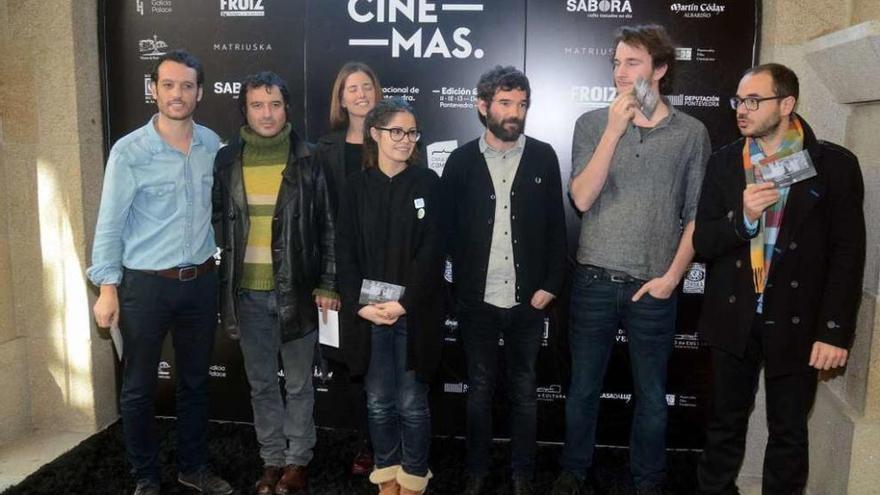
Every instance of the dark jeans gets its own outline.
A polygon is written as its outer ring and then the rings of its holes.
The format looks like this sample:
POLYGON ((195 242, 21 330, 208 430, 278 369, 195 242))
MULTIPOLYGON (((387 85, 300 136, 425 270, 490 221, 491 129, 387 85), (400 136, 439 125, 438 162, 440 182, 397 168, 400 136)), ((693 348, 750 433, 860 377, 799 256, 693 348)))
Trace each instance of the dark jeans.
POLYGON ((575 271, 571 299, 570 345, 572 362, 572 377, 566 401, 566 439, 562 459, 562 468, 582 479, 592 462, 600 397, 609 359, 621 324, 626 328, 633 381, 635 406, 630 439, 630 468, 636 487, 644 487, 661 484, 665 479, 665 458, 667 413, 666 391, 668 359, 673 348, 676 316, 676 294, 664 301, 645 294, 636 303, 630 300, 644 282, 634 280, 619 282, 608 280, 592 267, 579 265, 575 271))
POLYGON ((400 464, 406 473, 422 477, 427 476, 431 429, 430 411, 427 398, 428 384, 417 380, 414 370, 407 370, 407 320, 402 316, 394 325, 371 325, 371 348, 370 361, 365 381, 369 428, 373 446, 375 467, 379 469, 400 464))
POLYGON ((217 273, 209 272, 186 282, 126 269, 118 290, 120 305, 120 327, 123 337, 124 367, 120 401, 127 455, 137 479, 148 479, 158 482, 160 478, 158 459, 159 444, 154 417, 154 403, 159 362, 165 335, 171 329, 174 351, 173 371, 176 382, 177 440, 177 459, 179 472, 190 474, 206 467, 209 368, 217 322, 217 273))
MULTIPOLYGON (((716 348, 712 348, 713 382, 710 419, 708 424, 706 445, 698 466, 698 481, 700 493, 719 494, 737 493, 735 482, 743 460, 749 416, 753 406, 761 366, 764 360, 762 341, 763 323, 757 322, 742 358, 716 348)), ((804 493, 808 474, 808 417, 817 389, 817 371, 776 376, 765 376, 767 426, 769 435, 764 457, 762 493, 766 495, 791 495, 804 493)))
POLYGON ((468 374, 467 405, 467 471, 472 476, 483 476, 489 473, 489 451, 492 438, 492 403, 497 381, 499 354, 499 336, 504 340, 503 351, 505 356, 507 391, 509 406, 509 426, 511 442, 511 476, 529 478, 533 477, 536 448, 536 383, 535 368, 543 331, 544 313, 525 302, 509 309, 500 308, 484 303, 459 303, 458 313, 459 327, 465 350, 468 374))

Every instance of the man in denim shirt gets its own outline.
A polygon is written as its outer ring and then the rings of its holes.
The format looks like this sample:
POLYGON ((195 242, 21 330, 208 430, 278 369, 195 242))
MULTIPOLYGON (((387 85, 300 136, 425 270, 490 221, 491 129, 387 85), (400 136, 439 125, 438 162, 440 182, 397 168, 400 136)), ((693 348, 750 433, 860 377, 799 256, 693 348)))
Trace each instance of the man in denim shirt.
POLYGON ((159 111, 147 124, 120 139, 113 147, 108 160, 88 277, 101 291, 93 310, 99 327, 119 326, 122 333, 124 366, 120 403, 127 454, 137 480, 136 495, 158 495, 160 486, 159 445, 153 418, 157 370, 164 339, 170 327, 175 351, 177 421, 178 482, 206 494, 232 494, 231 486, 208 470, 206 451, 208 410, 208 374, 217 320, 217 278, 213 256, 216 249, 211 221, 211 197, 213 161, 219 146, 219 137, 211 130, 193 123, 192 115, 201 96, 204 76, 200 61, 183 50, 174 50, 161 57, 151 74, 151 90, 159 111))

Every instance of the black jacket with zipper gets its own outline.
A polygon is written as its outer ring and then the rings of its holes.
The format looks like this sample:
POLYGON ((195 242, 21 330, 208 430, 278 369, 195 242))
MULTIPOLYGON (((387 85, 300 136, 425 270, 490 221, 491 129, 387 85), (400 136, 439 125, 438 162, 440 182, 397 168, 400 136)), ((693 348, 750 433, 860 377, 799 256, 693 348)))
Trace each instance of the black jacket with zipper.
MULTIPOLYGON (((335 227, 326 180, 322 168, 314 162, 308 145, 291 132, 289 152, 272 220, 271 235, 272 262, 282 341, 294 340, 315 331, 318 323, 313 293, 316 288, 328 291, 336 291, 335 244, 335 227)), ((213 221, 218 245, 221 250, 220 281, 220 304, 221 326, 231 337, 237 339, 240 335, 238 312, 238 297, 250 222, 243 181, 242 158, 244 144, 240 137, 219 151, 215 159, 213 195, 213 221)))

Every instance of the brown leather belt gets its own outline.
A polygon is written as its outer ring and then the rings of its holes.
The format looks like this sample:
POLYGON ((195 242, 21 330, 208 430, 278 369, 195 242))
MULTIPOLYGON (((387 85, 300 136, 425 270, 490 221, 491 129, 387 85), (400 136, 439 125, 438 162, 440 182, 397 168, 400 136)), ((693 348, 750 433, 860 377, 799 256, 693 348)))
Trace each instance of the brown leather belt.
POLYGON ((206 261, 199 265, 195 265, 161 270, 135 270, 144 273, 174 279, 184 282, 193 280, 199 276, 212 271, 216 270, 216 262, 213 257, 209 257, 206 261))

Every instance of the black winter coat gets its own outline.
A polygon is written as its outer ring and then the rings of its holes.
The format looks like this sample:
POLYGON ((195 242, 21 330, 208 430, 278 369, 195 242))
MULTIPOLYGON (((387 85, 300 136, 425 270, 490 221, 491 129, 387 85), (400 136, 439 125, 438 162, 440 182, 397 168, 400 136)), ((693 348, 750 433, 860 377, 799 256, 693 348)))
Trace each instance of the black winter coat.
MULTIPOLYGON (((272 225, 272 260, 282 341, 286 342, 306 335, 317 329, 317 311, 312 290, 318 288, 330 291, 336 291, 335 244, 335 228, 326 181, 322 168, 314 163, 308 145, 291 132, 291 148, 278 195, 272 225)), ((213 198, 215 235, 221 249, 220 282, 220 304, 221 326, 234 339, 240 336, 238 313, 238 293, 250 223, 243 181, 242 161, 243 143, 239 137, 235 142, 219 150, 215 160, 213 198)))
POLYGON ((697 253, 709 260, 704 301, 698 328, 701 336, 713 346, 742 357, 755 317, 764 319, 763 345, 768 376, 806 371, 814 342, 819 341, 843 348, 850 347, 853 338, 861 295, 865 253, 865 226, 863 210, 863 183, 857 158, 845 148, 818 140, 802 118, 805 145, 818 173, 816 177, 791 185, 764 295, 762 315, 756 314, 757 297, 753 288, 749 237, 744 225, 742 194, 745 185, 742 152, 745 141, 741 139, 715 152, 710 159, 702 190, 693 240, 697 253))
POLYGON ((420 380, 429 381, 439 365, 442 348, 443 303, 442 288, 443 264, 441 238, 438 222, 439 204, 437 193, 439 178, 432 170, 413 165, 391 179, 377 169, 367 169, 348 178, 340 209, 337 226, 339 279, 342 296, 341 349, 352 375, 366 374, 371 354, 371 323, 356 314, 363 306, 358 302, 362 279, 378 280, 405 286, 405 291, 400 303, 406 311, 407 325, 407 369, 413 369, 420 380))
POLYGON ((315 150, 313 154, 315 162, 323 169, 327 180, 331 203, 333 206, 334 213, 338 211, 339 203, 346 182, 345 159, 345 144, 346 130, 340 130, 331 132, 319 138, 315 150))

